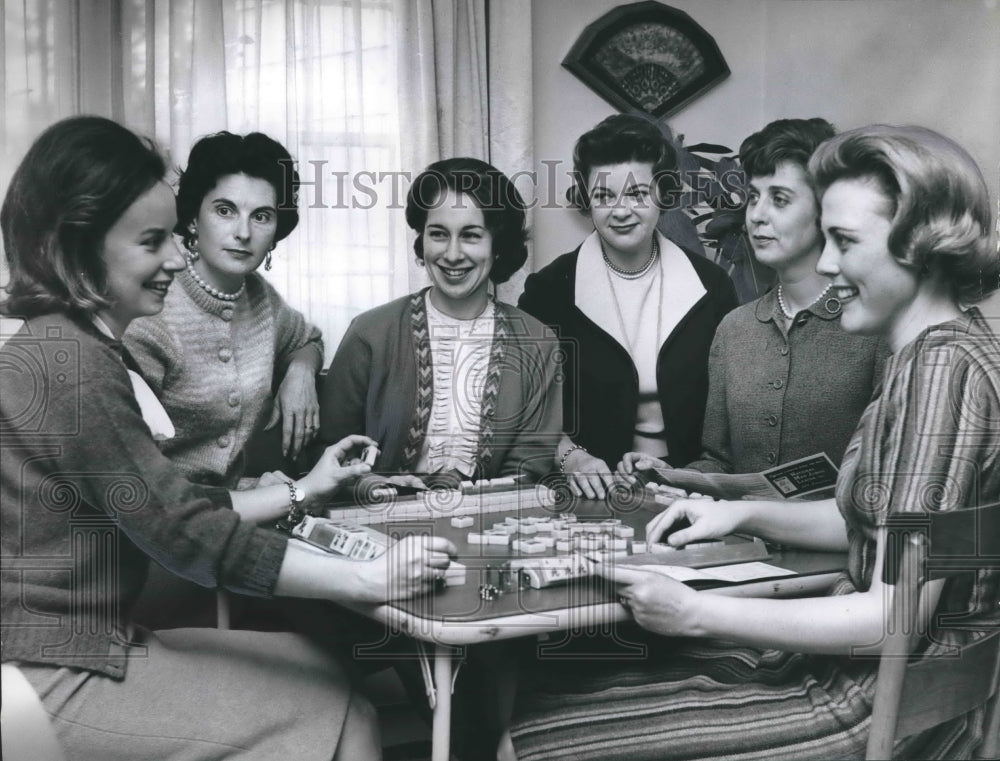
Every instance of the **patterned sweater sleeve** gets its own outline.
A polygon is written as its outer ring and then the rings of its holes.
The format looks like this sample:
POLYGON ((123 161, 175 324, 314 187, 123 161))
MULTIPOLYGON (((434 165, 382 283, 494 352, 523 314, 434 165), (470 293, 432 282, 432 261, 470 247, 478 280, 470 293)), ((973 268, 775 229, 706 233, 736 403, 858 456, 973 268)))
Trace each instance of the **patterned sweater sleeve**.
POLYGON ((261 277, 275 322, 275 380, 280 381, 287 370, 293 356, 299 349, 311 345, 318 354, 321 364, 324 357, 324 346, 320 330, 315 326, 307 322, 302 313, 291 307, 268 282, 261 277))
POLYGON ((348 435, 369 430, 366 426, 366 405, 372 360, 372 348, 362 335, 356 321, 350 325, 333 358, 320 392, 320 438, 327 443, 333 443, 348 435))

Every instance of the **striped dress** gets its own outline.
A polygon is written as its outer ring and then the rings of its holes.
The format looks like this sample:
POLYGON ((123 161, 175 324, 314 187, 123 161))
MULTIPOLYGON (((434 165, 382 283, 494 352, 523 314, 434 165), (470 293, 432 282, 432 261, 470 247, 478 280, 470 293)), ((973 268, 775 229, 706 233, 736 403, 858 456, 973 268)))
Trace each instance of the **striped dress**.
MULTIPOLYGON (((607 660, 544 662, 527 671, 519 687, 512 734, 519 761, 562 759, 603 761, 725 758, 742 760, 864 758, 877 665, 876 660, 799 654, 700 640, 666 639, 645 632, 647 658, 626 665, 607 660)), ((875 528, 889 512, 955 509, 1000 501, 1000 343, 976 308, 956 320, 932 327, 889 360, 883 384, 866 410, 844 457, 836 498, 848 524, 849 567, 830 593, 847 594, 870 587, 875 555, 875 528)), ((934 631, 925 653, 1000 626, 1000 573, 983 571, 947 581, 937 611, 967 611, 967 631, 934 631)), ((982 711, 978 711, 896 745, 896 758, 968 758, 982 737, 982 711)))

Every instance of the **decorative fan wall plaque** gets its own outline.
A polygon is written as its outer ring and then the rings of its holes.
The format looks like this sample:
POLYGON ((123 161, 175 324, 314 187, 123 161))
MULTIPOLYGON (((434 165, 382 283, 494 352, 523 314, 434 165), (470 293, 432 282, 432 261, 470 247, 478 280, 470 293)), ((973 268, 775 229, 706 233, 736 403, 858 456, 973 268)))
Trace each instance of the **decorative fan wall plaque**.
POLYGON ((726 78, 730 71, 713 37, 684 12, 652 0, 617 7, 586 27, 562 63, 588 86, 621 111, 640 110, 659 118, 673 113, 726 78))

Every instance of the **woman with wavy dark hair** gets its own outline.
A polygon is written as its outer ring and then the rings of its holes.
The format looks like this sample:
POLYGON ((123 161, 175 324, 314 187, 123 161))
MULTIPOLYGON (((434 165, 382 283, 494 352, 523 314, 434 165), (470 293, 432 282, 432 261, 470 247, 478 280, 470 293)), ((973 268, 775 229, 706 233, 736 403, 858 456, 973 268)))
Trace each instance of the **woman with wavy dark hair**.
POLYGON ((15 663, 41 698, 69 759, 250 759, 375 759, 382 755, 372 706, 352 690, 343 669, 327 654, 296 635, 207 629, 146 630, 134 622, 133 609, 152 562, 196 584, 254 597, 284 596, 375 603, 428 591, 443 575, 455 548, 444 539, 403 539, 374 562, 359 563, 318 552, 280 532, 258 528, 252 520, 295 515, 329 497, 343 480, 367 473, 367 465, 341 466, 341 461, 373 442, 365 436, 348 436, 326 450, 311 471, 294 482, 237 492, 193 483, 158 447, 153 435, 165 416, 121 340, 132 320, 159 313, 175 276, 186 267, 171 236, 178 217, 163 161, 153 146, 111 120, 81 116, 56 123, 37 138, 12 178, 0 215, 10 279, 0 313, 25 322, 0 350, 4 394, 0 398, 0 518, 2 522, 2 660, 15 663))
MULTIPOLYGON (((975 304, 1000 286, 1000 262, 990 200, 983 176, 969 155, 952 141, 925 128, 876 125, 847 131, 821 144, 808 166, 819 197, 825 245, 817 267, 841 305, 844 331, 883 338, 892 352, 880 387, 861 417, 840 468, 835 499, 797 504, 754 500, 730 502, 676 501, 646 528, 650 542, 674 527, 667 540, 673 547, 743 531, 783 545, 848 552, 848 567, 826 596, 785 599, 736 598, 698 592, 659 573, 603 565, 598 571, 619 585, 620 601, 646 631, 648 659, 626 668, 595 662, 570 670, 551 663, 526 675, 512 732, 518 758, 527 761, 546 759, 737 759, 864 758, 878 663, 894 587, 882 582, 882 566, 893 553, 886 545, 885 519, 891 514, 972 509, 1000 502, 1000 341, 975 304)), ((918 609, 916 658, 942 656, 1000 626, 1000 571, 985 562, 958 575, 925 583, 918 609)), ((893 758, 971 758, 984 733, 984 707, 896 743, 893 758)), ((932 536, 927 555, 936 555, 932 536)))
POLYGON ((263 133, 240 135, 222 132, 199 139, 191 150, 178 187, 176 233, 184 239, 186 266, 177 276, 178 286, 169 291, 162 313, 133 322, 124 341, 172 420, 176 435, 162 441, 161 448, 195 482, 235 488, 247 465, 247 444, 255 434, 282 421, 282 451, 293 459, 314 437, 319 425, 316 377, 324 357, 320 333, 256 271, 262 265, 269 270, 273 250, 299 223, 295 200, 298 177, 286 148, 263 133))
POLYGON ((321 432, 323 441, 334 441, 346 430, 364 431, 379 443, 381 454, 376 470, 400 476, 397 481, 413 483, 405 474, 447 473, 465 480, 522 474, 536 479, 549 471, 561 421, 556 342, 551 332, 528 314, 492 298, 490 284, 503 283, 526 261, 525 205, 518 191, 503 173, 477 158, 451 158, 432 164, 414 180, 407 197, 406 220, 417 234, 413 248, 432 284, 427 288, 364 313, 352 322, 331 364, 321 397, 321 432))
MULTIPOLYGON (((815 270, 824 245, 819 219, 819 204, 807 174, 808 160, 817 147, 835 134, 832 125, 820 118, 776 120, 745 139, 740 147, 740 161, 750 189, 745 221, 756 259, 774 269, 778 285, 758 299, 729 312, 716 330, 709 356, 709 385, 700 458, 683 466, 705 472, 742 473, 757 472, 821 452, 839 467, 852 433, 881 376, 886 352, 878 337, 852 335, 840 328, 841 303, 831 293, 831 279, 815 270)), ((627 478, 635 471, 667 464, 638 452, 626 454, 617 471, 627 478)))
POLYGON ((708 383, 708 353, 717 325, 737 303, 735 289, 724 271, 701 255, 683 250, 656 230, 661 211, 678 185, 675 151, 656 125, 639 116, 612 115, 578 138, 574 152, 575 183, 568 194, 572 203, 593 221, 594 231, 575 251, 563 255, 528 278, 518 306, 558 331, 567 357, 563 435, 556 452, 557 461, 575 495, 602 497, 613 480, 612 469, 630 449, 681 467, 699 455, 708 383))

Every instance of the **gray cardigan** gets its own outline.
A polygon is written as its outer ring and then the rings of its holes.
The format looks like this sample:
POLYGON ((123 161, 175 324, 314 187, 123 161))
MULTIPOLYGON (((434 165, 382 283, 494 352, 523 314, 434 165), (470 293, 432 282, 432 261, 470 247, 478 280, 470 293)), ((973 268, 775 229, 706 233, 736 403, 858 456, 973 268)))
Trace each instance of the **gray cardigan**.
MULTIPOLYGON (((424 290, 362 313, 352 322, 334 357, 320 392, 321 440, 328 445, 351 433, 364 433, 378 441, 381 453, 375 470, 382 473, 407 472, 411 459, 406 454, 408 442, 421 440, 426 433, 426 423, 418 413, 418 399, 431 393, 432 367, 427 353, 418 368, 418 341, 414 334, 414 307, 419 311, 424 299, 424 290), (420 373, 425 379, 421 393, 420 373)), ((495 409, 489 411, 493 434, 488 453, 478 452, 482 466, 477 477, 491 478, 524 472, 536 478, 549 472, 562 428, 561 368, 558 343, 552 331, 518 308, 497 302, 498 318, 503 320, 510 334, 503 340, 505 348, 495 409)))
POLYGON ((0 414, 3 453, 0 459, 0 515, 2 519, 2 659, 67 666, 125 677, 130 611, 145 580, 151 558, 178 575, 206 587, 223 587, 242 594, 266 596, 273 592, 288 540, 239 519, 226 490, 190 484, 156 445, 136 403, 120 343, 106 337, 84 319, 55 314, 32 318, 0 350, 0 363, 5 369, 0 414))
POLYGON ((851 435, 881 378, 887 350, 878 338, 848 334, 841 329, 839 304, 831 313, 824 300, 799 313, 786 334, 774 290, 732 311, 721 321, 712 344, 709 360, 709 388, 704 427, 702 457, 686 466, 703 472, 752 473, 823 451, 839 467, 851 435))

